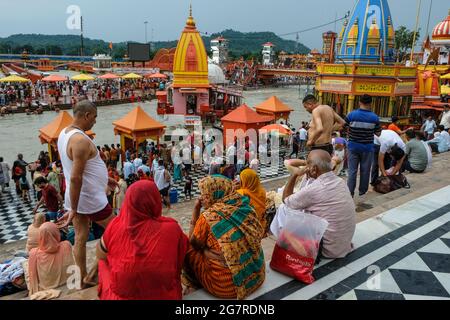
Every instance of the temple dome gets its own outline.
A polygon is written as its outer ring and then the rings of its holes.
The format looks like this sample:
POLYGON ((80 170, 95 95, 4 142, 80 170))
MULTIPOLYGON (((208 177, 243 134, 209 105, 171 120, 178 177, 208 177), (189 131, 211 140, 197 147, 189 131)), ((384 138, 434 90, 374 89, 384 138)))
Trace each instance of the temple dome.
POLYGON ((173 86, 175 88, 189 87, 190 88, 202 88, 209 87, 208 74, 208 63, 206 49, 200 34, 197 29, 195 21, 192 15, 192 6, 187 20, 186 25, 182 33, 175 52, 173 68, 174 77, 173 86))
POLYGON ((390 64, 395 63, 394 54, 395 31, 392 22, 392 18, 387 0, 358 0, 354 8, 350 19, 345 21, 343 30, 340 37, 337 58, 337 63, 381 64, 383 63, 390 64))
POLYGON ((432 41, 433 43, 440 42, 450 42, 450 10, 449 13, 446 19, 439 23, 433 30, 432 37, 432 41))
POLYGON ((223 70, 216 64, 211 61, 213 60, 208 59, 209 63, 208 64, 208 75, 209 83, 212 84, 222 84, 226 83, 226 79, 223 70))

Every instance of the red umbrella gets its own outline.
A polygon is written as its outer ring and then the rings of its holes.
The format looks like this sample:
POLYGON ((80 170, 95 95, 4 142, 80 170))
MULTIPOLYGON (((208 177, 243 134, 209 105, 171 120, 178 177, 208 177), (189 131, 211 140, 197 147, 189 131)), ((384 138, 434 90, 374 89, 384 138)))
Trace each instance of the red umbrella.
POLYGON ((168 78, 167 75, 159 73, 154 73, 156 74, 151 74, 145 75, 146 78, 157 79, 164 79, 168 78))
POLYGON ((67 81, 67 77, 62 76, 55 74, 53 74, 49 76, 43 78, 42 81, 47 82, 60 82, 67 81))
POLYGON ((121 77, 112 73, 108 73, 98 77, 99 78, 105 80, 111 80, 120 78, 121 77))

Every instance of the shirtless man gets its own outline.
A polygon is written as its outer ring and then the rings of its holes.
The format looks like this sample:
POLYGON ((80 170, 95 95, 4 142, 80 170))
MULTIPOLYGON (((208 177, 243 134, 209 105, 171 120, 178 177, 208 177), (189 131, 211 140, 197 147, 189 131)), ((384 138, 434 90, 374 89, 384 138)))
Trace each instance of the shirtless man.
POLYGON ((308 133, 309 140, 308 138, 307 146, 312 150, 320 149, 326 151, 331 155, 333 154, 332 137, 332 132, 339 131, 345 126, 345 122, 329 105, 319 105, 315 95, 309 95, 304 98, 303 103, 304 106, 307 111, 312 114, 312 119, 308 133))
POLYGON ((80 270, 84 288, 91 279, 87 278, 86 253, 86 244, 89 234, 90 220, 105 228, 114 216, 111 208, 108 202, 106 193, 108 181, 108 173, 105 164, 102 160, 92 140, 84 133, 93 127, 96 122, 97 114, 96 106, 87 100, 82 100, 74 106, 74 120, 72 125, 62 130, 58 140, 58 148, 66 182, 65 202, 64 206, 67 213, 57 222, 60 228, 67 227, 72 221, 75 229, 75 238, 74 253, 75 261, 80 270))

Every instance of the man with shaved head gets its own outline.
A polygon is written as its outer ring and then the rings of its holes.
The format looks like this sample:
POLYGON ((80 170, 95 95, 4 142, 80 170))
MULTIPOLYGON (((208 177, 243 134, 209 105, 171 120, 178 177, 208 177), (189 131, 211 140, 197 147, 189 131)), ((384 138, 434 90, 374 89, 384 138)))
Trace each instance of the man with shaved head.
POLYGON ((309 155, 307 161, 303 163, 304 167, 298 167, 290 178, 284 190, 283 199, 284 205, 293 210, 302 210, 327 220, 329 224, 328 228, 323 238, 322 255, 327 258, 342 258, 352 251, 352 247, 351 242, 354 234, 356 222, 356 215, 355 206, 347 185, 344 180, 336 176, 333 171, 333 166, 332 159, 328 152, 323 150, 313 150, 309 155), (305 176, 313 181, 294 195, 294 187, 297 180, 305 176))
POLYGON ((67 212, 58 222, 60 227, 67 227, 72 221, 75 229, 75 238, 74 253, 75 261, 81 272, 83 282, 88 282, 85 278, 87 273, 86 260, 86 244, 89 234, 90 221, 95 222, 105 228, 113 217, 112 209, 108 202, 106 193, 108 181, 108 173, 105 164, 102 160, 95 145, 86 132, 92 129, 96 122, 97 112, 95 105, 87 100, 82 100, 73 107, 74 121, 69 127, 62 130, 58 140, 58 148, 65 177, 66 184, 65 201, 64 207, 67 212))
POLYGON ((308 133, 308 139, 307 146, 312 150, 325 150, 331 155, 333 154, 332 135, 333 132, 341 130, 345 126, 345 122, 329 105, 320 105, 318 101, 314 95, 307 95, 303 100, 303 104, 306 110, 311 113, 312 117, 308 133))

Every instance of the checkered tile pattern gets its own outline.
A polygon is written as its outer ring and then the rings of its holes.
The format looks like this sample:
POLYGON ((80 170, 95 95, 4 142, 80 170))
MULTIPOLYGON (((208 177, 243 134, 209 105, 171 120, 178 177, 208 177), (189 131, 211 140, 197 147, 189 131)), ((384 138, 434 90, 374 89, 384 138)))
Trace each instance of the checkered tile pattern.
POLYGON ((379 282, 381 290, 373 289, 374 282, 366 283, 349 292, 339 299, 346 300, 409 300, 450 299, 450 233, 445 236, 436 240, 412 254, 380 273, 379 282))
POLYGON ((36 200, 32 190, 30 191, 31 201, 23 201, 21 197, 17 196, 15 191, 15 187, 14 185, 1 194, 0 195, 0 244, 26 239, 26 233, 28 226, 32 223, 33 215, 33 210, 36 200))
MULTIPOLYGON (((284 161, 280 160, 279 164, 275 166, 267 165, 260 165, 258 172, 261 179, 263 181, 271 179, 288 175, 288 173, 284 165, 284 161)), ((189 176, 193 179, 192 194, 193 198, 200 196, 200 192, 198 189, 198 182, 203 178, 207 176, 207 173, 200 168, 193 168, 189 176)), ((184 192, 184 181, 175 181, 174 184, 174 188, 177 188, 179 201, 185 201, 186 199, 184 192)))

